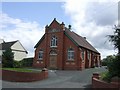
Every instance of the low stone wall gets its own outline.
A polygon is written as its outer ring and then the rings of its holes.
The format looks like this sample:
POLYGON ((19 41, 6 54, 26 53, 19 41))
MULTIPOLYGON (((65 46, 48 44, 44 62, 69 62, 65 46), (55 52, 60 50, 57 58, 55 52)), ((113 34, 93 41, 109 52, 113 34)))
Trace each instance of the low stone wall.
POLYGON ((119 89, 120 87, 120 82, 114 82, 108 83, 100 80, 99 78, 99 74, 98 73, 94 73, 92 79, 92 88, 96 88, 96 90, 99 88, 108 88, 106 89, 111 88, 111 89, 114 88, 114 90, 119 89))
POLYGON ((2 70, 2 80, 10 81, 15 82, 29 82, 42 80, 47 78, 48 76, 48 70, 43 70, 40 72, 19 72, 7 70, 2 70))

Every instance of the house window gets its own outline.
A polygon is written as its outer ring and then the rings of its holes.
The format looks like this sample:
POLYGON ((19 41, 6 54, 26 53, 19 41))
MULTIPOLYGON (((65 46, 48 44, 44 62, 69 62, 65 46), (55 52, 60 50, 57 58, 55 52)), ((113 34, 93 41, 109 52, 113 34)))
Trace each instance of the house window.
POLYGON ((86 59, 84 58, 85 56, 85 51, 83 50, 81 50, 81 54, 82 60, 86 59))
POLYGON ((52 36, 51 41, 51 47, 57 47, 57 37, 56 36, 52 36))
POLYGON ((74 51, 71 47, 69 50, 68 48, 68 60, 74 60, 74 51))
POLYGON ((87 55, 89 61, 90 59, 90 51, 87 51, 87 55))
POLYGON ((43 60, 43 50, 40 50, 38 55, 38 59, 41 60, 43 60))

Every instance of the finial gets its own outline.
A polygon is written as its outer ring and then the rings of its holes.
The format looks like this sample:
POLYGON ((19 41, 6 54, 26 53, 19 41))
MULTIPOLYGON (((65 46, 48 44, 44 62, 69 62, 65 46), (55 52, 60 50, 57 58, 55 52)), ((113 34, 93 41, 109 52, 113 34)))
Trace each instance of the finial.
POLYGON ((53 19, 56 20, 56 18, 53 19))
POLYGON ((48 28, 48 25, 46 25, 45 28, 48 28))

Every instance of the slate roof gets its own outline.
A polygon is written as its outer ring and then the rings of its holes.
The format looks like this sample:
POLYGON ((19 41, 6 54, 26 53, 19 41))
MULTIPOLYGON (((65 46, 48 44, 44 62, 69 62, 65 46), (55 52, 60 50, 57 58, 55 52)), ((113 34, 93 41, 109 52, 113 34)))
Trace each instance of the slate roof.
POLYGON ((12 45, 16 43, 18 41, 14 41, 10 42, 5 42, 1 44, 0 43, 0 47, 3 47, 1 48, 0 49, 1 50, 5 50, 9 49, 12 45))
POLYGON ((86 48, 87 49, 88 49, 97 53, 99 53, 87 40, 83 37, 79 35, 74 32, 71 31, 67 29, 65 31, 66 34, 70 36, 70 37, 74 42, 75 44, 76 42, 77 46, 86 48))

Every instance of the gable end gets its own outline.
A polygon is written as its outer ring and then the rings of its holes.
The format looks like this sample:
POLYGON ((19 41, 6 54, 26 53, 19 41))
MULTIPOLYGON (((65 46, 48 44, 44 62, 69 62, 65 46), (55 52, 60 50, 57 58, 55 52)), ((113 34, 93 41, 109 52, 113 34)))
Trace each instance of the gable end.
POLYGON ((45 33, 42 37, 34 47, 35 48, 37 48, 42 41, 43 41, 45 37, 45 33))

